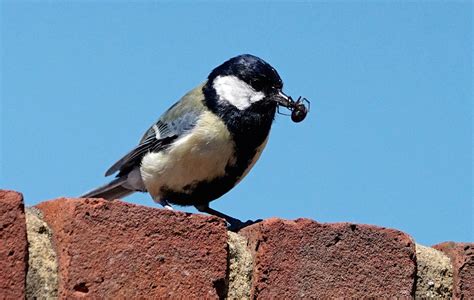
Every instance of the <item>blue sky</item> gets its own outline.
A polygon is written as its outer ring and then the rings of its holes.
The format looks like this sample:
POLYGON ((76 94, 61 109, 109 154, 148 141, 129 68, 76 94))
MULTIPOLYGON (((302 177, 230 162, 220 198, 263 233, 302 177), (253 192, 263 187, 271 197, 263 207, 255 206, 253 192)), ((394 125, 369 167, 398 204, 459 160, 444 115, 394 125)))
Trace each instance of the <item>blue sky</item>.
MULTIPOLYGON (((429 245, 448 240, 473 242, 472 112, 472 4, 468 2, 279 2, 113 2, 109 1, 41 2, 1 1, 1 164, 0 187, 22 191, 28 205, 63 196, 76 196, 107 181, 103 176, 106 169, 135 145, 142 134, 163 111, 190 89, 202 82, 213 68, 232 56, 249 53, 262 57, 277 69, 284 81, 286 94, 307 97, 311 102, 311 112, 304 122, 297 124, 284 116, 277 116, 268 145, 257 165, 242 183, 210 206, 241 219, 277 217, 292 219, 304 217, 323 222, 355 222, 397 228, 413 236, 418 242, 429 245)), ((125 201, 157 207, 146 194, 135 194, 125 201)))

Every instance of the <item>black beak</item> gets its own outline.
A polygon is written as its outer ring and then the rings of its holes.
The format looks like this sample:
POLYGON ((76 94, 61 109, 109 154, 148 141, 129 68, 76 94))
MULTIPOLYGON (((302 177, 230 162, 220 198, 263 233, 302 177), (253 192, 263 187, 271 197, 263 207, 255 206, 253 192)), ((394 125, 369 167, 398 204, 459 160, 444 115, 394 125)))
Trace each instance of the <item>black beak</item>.
POLYGON ((276 97, 276 103, 277 101, 278 105, 283 106, 290 109, 293 105, 294 101, 288 96, 281 91, 280 91, 278 95, 276 97))

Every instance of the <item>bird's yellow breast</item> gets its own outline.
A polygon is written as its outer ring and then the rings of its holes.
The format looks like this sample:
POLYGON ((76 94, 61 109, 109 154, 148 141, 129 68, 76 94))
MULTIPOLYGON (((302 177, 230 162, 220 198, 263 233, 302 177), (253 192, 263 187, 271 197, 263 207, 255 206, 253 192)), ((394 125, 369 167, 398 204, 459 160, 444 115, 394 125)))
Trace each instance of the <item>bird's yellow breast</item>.
POLYGON ((194 128, 179 138, 166 150, 155 153, 149 153, 144 156, 140 169, 143 180, 148 191, 157 202, 161 197, 161 188, 165 187, 172 190, 187 192, 182 189, 196 182, 205 181, 210 181, 215 178, 225 175, 225 169, 227 165, 235 163, 234 154, 235 145, 227 128, 220 118, 208 111, 204 111, 197 122, 194 128))

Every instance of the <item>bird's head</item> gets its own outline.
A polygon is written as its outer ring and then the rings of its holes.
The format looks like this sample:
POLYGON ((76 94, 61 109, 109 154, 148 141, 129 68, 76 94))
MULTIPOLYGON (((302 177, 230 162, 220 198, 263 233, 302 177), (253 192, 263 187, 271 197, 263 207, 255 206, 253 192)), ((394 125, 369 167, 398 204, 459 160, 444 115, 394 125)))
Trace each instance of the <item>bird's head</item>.
POLYGON ((245 110, 255 105, 268 107, 274 109, 279 105, 289 107, 291 98, 282 93, 283 83, 277 71, 269 64, 263 60, 255 56, 248 54, 243 54, 230 59, 214 69, 208 77, 208 84, 214 91, 218 102, 223 105, 231 105, 240 110, 245 110))

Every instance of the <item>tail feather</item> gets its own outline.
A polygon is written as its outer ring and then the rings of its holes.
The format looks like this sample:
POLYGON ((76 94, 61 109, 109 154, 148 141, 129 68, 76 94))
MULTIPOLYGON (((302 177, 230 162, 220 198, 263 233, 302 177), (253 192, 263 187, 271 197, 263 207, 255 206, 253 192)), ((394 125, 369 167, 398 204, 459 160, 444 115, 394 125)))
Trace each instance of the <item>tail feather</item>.
POLYGON ((122 198, 134 192, 133 190, 128 189, 122 186, 127 181, 127 177, 120 177, 122 178, 117 178, 107 184, 90 191, 80 196, 80 198, 103 198, 107 200, 112 200, 122 198))

